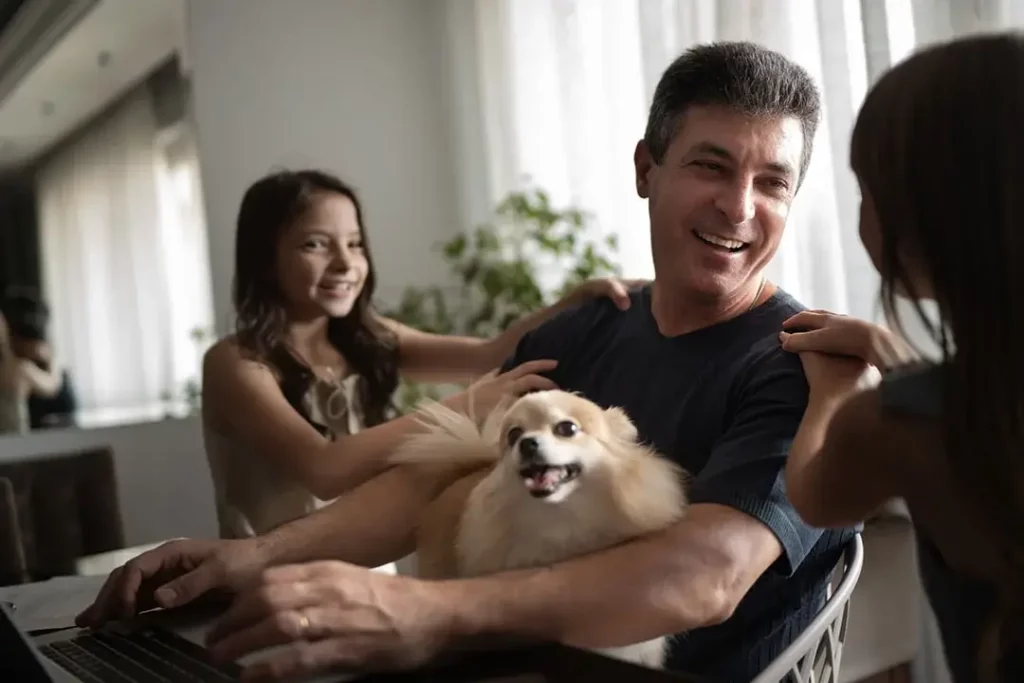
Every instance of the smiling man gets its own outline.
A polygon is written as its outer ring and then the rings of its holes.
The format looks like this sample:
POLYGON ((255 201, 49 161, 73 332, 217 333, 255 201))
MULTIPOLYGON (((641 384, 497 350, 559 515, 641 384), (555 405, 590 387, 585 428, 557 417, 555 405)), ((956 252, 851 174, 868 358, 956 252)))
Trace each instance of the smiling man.
POLYGON ((806 406, 808 389, 798 357, 781 351, 778 339, 781 323, 803 307, 765 279, 764 269, 777 251, 793 198, 807 168, 820 110, 818 93, 807 73, 780 55, 749 43, 721 43, 692 48, 667 68, 655 92, 646 131, 634 154, 636 191, 648 204, 656 279, 635 293, 628 310, 599 299, 562 314, 525 337, 507 367, 543 357, 559 361, 551 376, 561 387, 628 411, 643 438, 691 472, 691 506, 685 519, 661 533, 554 566, 472 579, 430 582, 375 573, 342 561, 296 564, 262 572, 269 565, 329 558, 376 565, 405 553, 420 511, 446 482, 424 482, 398 467, 318 512, 259 538, 229 542, 178 541, 141 556, 114 574, 81 622, 93 624, 151 603, 182 604, 217 586, 243 590, 210 637, 216 653, 229 658, 272 644, 292 643, 258 672, 275 677, 341 664, 391 667, 418 663, 442 650, 493 636, 558 640, 588 647, 613 647, 677 633, 669 664, 714 682, 749 681, 809 623, 823 602, 826 581, 852 532, 815 530, 802 523, 784 494, 784 463, 806 406))

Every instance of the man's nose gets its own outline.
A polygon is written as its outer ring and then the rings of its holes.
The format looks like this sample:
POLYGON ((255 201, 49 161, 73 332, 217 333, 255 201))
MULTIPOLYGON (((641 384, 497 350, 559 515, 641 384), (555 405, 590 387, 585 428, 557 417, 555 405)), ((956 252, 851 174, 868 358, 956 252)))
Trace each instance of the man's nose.
POLYGON ((716 206, 732 225, 740 225, 753 219, 755 211, 754 202, 754 193, 752 185, 749 181, 741 179, 722 187, 715 200, 716 206))

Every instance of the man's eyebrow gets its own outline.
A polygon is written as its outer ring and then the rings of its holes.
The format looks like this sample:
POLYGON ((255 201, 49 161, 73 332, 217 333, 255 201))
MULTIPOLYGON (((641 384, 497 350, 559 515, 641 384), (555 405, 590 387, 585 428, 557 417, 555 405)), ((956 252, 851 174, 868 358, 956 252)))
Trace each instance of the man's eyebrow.
MULTIPOLYGON (((732 163, 736 163, 736 159, 729 151, 722 147, 713 143, 704 141, 697 144, 691 149, 694 152, 707 154, 732 163)), ((783 162, 768 162, 764 167, 769 170, 784 176, 791 177, 795 175, 795 171, 790 164, 783 162)))

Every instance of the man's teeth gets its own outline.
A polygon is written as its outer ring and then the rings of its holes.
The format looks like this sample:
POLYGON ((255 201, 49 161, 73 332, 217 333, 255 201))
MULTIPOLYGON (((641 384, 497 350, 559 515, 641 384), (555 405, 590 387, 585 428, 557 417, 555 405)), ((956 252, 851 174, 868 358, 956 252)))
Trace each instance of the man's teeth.
POLYGON ((737 250, 747 245, 743 242, 720 237, 716 235, 701 232, 697 231, 696 234, 700 239, 710 244, 732 250, 737 250))

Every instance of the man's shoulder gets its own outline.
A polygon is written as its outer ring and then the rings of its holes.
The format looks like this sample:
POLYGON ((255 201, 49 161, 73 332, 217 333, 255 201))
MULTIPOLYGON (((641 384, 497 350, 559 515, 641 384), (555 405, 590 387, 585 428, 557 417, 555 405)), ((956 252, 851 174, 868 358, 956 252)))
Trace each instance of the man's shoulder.
POLYGON ((801 399, 806 392, 805 376, 799 355, 783 350, 779 337, 783 322, 797 313, 807 309, 792 296, 780 289, 761 309, 756 311, 750 325, 744 327, 739 346, 739 361, 738 374, 742 384, 787 381, 792 384, 801 399))
POLYGON ((520 341, 514 353, 503 365, 503 370, 507 370, 529 360, 545 358, 560 360, 572 354, 580 344, 588 343, 594 340, 594 335, 614 323, 615 316, 622 313, 609 298, 599 297, 579 303, 557 313, 524 336, 520 341))

